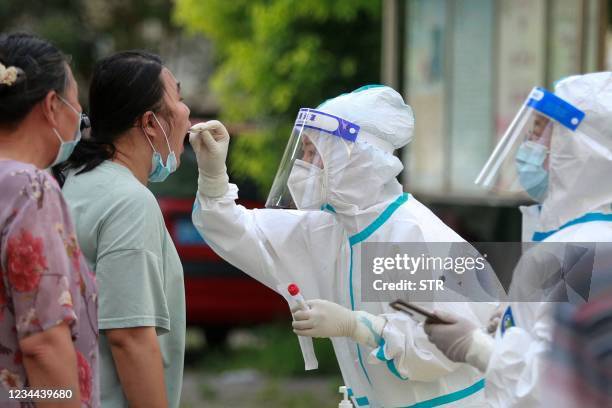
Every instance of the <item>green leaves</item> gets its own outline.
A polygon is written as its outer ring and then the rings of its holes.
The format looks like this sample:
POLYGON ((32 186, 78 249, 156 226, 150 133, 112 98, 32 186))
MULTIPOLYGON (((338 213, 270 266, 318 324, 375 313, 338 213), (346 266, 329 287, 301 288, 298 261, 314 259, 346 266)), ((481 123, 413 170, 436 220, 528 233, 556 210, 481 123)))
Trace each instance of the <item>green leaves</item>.
POLYGON ((300 107, 316 107, 324 100, 355 88, 364 83, 379 82, 380 28, 380 1, 372 0, 252 0, 177 0, 173 20, 193 33, 202 33, 213 41, 218 65, 211 79, 211 85, 219 100, 222 109, 221 120, 252 124, 257 130, 242 134, 234 140, 230 160, 233 176, 255 178, 263 197, 267 192, 275 173, 297 112, 300 107))

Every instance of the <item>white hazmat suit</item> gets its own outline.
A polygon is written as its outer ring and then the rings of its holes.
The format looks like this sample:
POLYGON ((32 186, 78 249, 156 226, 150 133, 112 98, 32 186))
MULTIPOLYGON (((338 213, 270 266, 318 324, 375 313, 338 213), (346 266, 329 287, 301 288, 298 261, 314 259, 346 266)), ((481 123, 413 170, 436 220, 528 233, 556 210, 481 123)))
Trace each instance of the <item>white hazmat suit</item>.
MULTIPOLYGON (((554 93, 585 112, 585 118, 574 133, 559 125, 554 128, 550 150, 549 185, 547 194, 541 205, 520 208, 523 214, 523 237, 525 241, 581 243, 612 242, 612 185, 606 181, 612 173, 612 72, 604 72, 570 77, 558 83, 554 93)), ((486 374, 487 382, 487 396, 495 406, 510 407, 546 406, 541 389, 543 360, 552 340, 554 304, 549 302, 535 304, 527 302, 513 302, 505 312, 511 314, 515 326, 504 330, 497 338, 486 374)), ((593 294, 599 281, 598 274, 609 261, 608 245, 596 247, 591 285, 593 294)))
MULTIPOLYGON (((589 243, 594 250, 592 265, 581 279, 590 286, 590 296, 596 293, 600 282, 605 282, 611 273, 612 259, 607 243, 612 242, 612 185, 609 181, 612 170, 612 72, 603 72, 566 78, 557 84, 555 94, 583 112, 585 117, 574 131, 557 123, 553 124, 548 155, 548 187, 541 204, 521 208, 523 215, 523 242, 569 243, 565 246, 543 245, 532 249, 523 256, 514 273, 511 290, 521 291, 523 287, 535 287, 533 283, 544 283, 557 269, 550 266, 568 254, 558 252, 589 243)), ((485 394, 489 405, 496 407, 543 407, 549 405, 542 392, 544 359, 552 340, 554 303, 549 301, 533 302, 515 300, 505 307, 500 325, 494 341, 469 328, 455 337, 468 339, 467 360, 484 371, 486 382, 485 394)), ((439 325, 426 325, 433 342, 445 348, 438 339, 443 339, 442 330, 449 330, 439 325)))
MULTIPOLYGON (((193 213, 193 223, 209 245, 224 259, 275 291, 279 283, 292 282, 297 283, 306 299, 326 299, 352 311, 364 311, 376 315, 384 315, 386 323, 377 347, 363 346, 347 337, 331 337, 344 380, 357 407, 394 407, 481 406, 484 383, 479 372, 469 365, 450 362, 428 341, 421 325, 407 315, 391 310, 386 302, 361 302, 361 246, 363 242, 458 242, 463 240, 412 196, 403 192, 396 178, 404 166, 392 151, 405 145, 413 138, 413 111, 393 89, 381 86, 363 88, 327 101, 318 110, 350 121, 360 126, 360 133, 350 150, 334 136, 319 134, 310 136, 323 162, 321 198, 327 211, 312 211, 265 209, 248 210, 236 203, 238 188, 230 183, 228 188, 226 172, 200 169, 199 190, 193 213)), ((216 144, 225 139, 219 125, 208 122, 201 127, 218 136, 203 135, 201 140, 191 138, 200 162, 209 159, 208 151, 217 151, 216 144)), ((441 304, 437 308, 456 310, 477 324, 483 325, 490 311, 465 303, 441 304)))

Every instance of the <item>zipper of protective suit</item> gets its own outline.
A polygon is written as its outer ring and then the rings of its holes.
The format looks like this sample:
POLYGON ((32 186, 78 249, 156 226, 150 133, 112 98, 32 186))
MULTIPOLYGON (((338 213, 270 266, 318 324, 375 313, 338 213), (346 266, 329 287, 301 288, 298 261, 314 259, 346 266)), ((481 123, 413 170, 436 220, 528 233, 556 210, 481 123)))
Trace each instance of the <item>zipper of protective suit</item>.
MULTIPOLYGON (((349 237, 350 260, 349 273, 349 292, 350 296, 351 310, 355 311, 355 304, 353 290, 353 246, 364 241, 383 225, 393 214, 398 208, 408 200, 409 196, 407 193, 403 193, 392 203, 368 226, 360 232, 349 237)), ((358 360, 364 374, 370 385, 372 384, 364 364, 361 353, 360 345, 356 343, 358 360)), ((360 397, 355 399, 360 407, 369 403, 366 397, 360 397)))

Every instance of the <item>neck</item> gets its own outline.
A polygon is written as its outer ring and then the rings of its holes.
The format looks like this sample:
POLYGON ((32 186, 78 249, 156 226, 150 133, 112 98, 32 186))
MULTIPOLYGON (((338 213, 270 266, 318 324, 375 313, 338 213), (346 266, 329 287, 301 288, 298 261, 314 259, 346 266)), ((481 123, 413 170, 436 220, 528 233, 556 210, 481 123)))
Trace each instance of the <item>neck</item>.
POLYGON ((403 188, 395 179, 385 185, 379 190, 373 188, 371 191, 372 198, 356 200, 362 204, 348 203, 334 193, 329 194, 328 199, 330 203, 336 211, 336 216, 338 220, 344 227, 350 235, 360 232, 374 221, 393 203, 403 194, 403 188), (367 203, 368 199, 371 203, 367 203))
POLYGON ((337 212, 336 215, 337 220, 343 225, 349 235, 353 235, 362 232, 367 227, 374 222, 393 201, 386 201, 374 205, 366 209, 360 209, 355 206, 353 207, 346 207, 340 206, 340 208, 335 208, 337 212))
POLYGON ((117 139, 115 143, 116 148, 116 152, 115 156, 112 160, 128 168, 132 173, 143 185, 147 186, 149 174, 151 169, 151 159, 153 151, 150 145, 148 144, 139 128, 132 128, 117 139))
POLYGON ((31 124, 24 120, 16 129, 0 129, 0 160, 5 159, 14 160, 31 164, 41 169, 46 168, 52 161, 54 156, 50 158, 50 152, 57 155, 59 140, 51 146, 42 136, 40 127, 31 124))

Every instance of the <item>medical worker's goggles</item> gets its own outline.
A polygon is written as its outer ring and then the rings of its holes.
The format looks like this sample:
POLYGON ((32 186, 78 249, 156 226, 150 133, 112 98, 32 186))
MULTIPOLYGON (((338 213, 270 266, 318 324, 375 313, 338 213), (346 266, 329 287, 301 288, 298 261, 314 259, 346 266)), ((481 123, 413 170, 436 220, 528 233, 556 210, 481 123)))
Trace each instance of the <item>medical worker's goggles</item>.
POLYGON ((526 192, 533 197, 530 192, 545 187, 543 183, 548 181, 549 152, 552 138, 556 128, 562 126, 573 132, 578 128, 585 115, 581 110, 550 92, 540 87, 534 87, 500 140, 475 181, 476 184, 487 189, 496 191, 501 194, 513 194, 526 192))
POLYGON ((324 160, 345 160, 350 155, 360 131, 360 126, 333 115, 312 109, 302 108, 299 112, 266 203, 266 208, 284 208, 306 210, 320 210, 326 202, 326 188, 328 169, 324 160))

